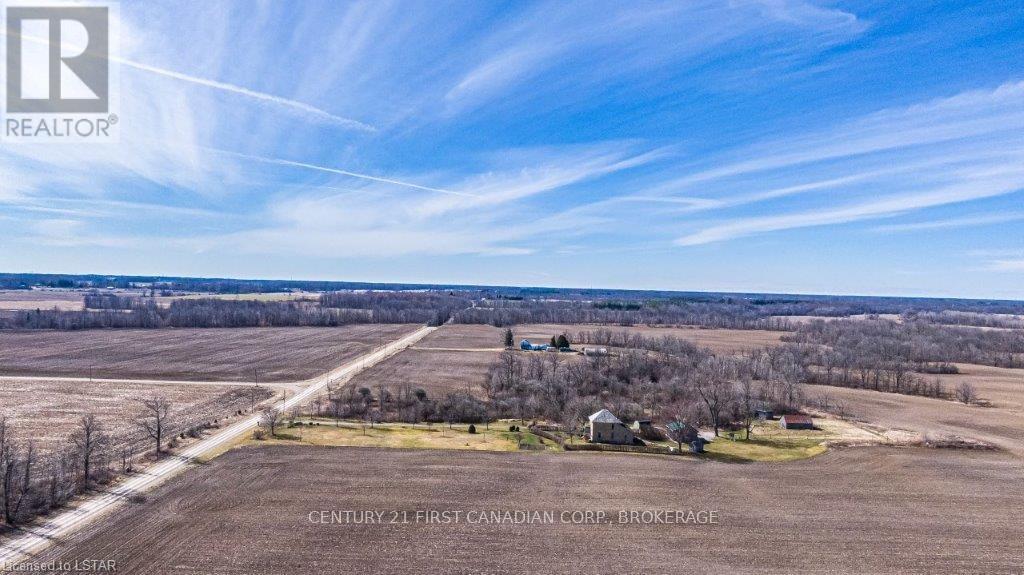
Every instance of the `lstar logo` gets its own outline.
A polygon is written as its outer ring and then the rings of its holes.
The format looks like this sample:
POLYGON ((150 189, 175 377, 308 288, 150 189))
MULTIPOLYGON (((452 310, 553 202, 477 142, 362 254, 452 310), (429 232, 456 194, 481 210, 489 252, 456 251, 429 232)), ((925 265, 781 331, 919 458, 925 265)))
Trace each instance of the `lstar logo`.
POLYGON ((43 142, 81 142, 114 141, 114 128, 119 119, 112 111, 112 81, 111 52, 112 48, 111 5, 88 2, 67 6, 23 4, 5 6, 5 40, 6 92, 3 136, 6 141, 43 142))

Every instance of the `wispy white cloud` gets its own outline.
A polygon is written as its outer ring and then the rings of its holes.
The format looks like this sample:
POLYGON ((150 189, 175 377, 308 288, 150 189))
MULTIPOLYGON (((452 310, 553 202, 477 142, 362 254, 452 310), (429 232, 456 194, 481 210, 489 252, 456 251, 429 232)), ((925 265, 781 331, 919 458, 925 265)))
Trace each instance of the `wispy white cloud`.
POLYGON ((1024 166, 1017 173, 1002 177, 984 179, 980 178, 923 193, 888 196, 883 199, 837 208, 802 212, 777 216, 742 218, 706 228, 675 240, 677 245, 686 246, 699 245, 767 232, 846 223, 863 220, 893 216, 910 211, 998 196, 1024 190, 1024 166))
POLYGON ((421 185, 405 181, 363 174, 335 168, 308 163, 276 158, 269 158, 220 150, 213 150, 219 153, 233 156, 257 162, 324 172, 381 183, 390 184, 413 189, 463 197, 477 197, 477 195, 469 192, 459 191, 421 185))
MULTIPOLYGON (((390 178, 365 178, 365 185, 351 193, 322 193, 324 186, 309 190, 295 189, 284 192, 267 207, 262 227, 186 240, 181 245, 205 252, 220 250, 249 253, 287 253, 300 251, 308 255, 341 257, 468 254, 509 256, 533 253, 535 249, 522 241, 557 231, 567 238, 574 230, 589 223, 587 218, 554 212, 529 218, 520 203, 539 195, 560 192, 581 183, 625 171, 663 157, 664 150, 634 151, 625 143, 613 143, 596 146, 520 150, 494 155, 498 158, 528 158, 537 165, 519 169, 489 171, 483 174, 459 178, 445 188, 425 188, 430 191, 473 190, 456 197, 415 194, 422 186, 412 185, 397 193, 390 178)), ((315 166, 311 169, 348 178, 352 173, 315 166)))
MULTIPOLYGON (((697 245, 787 229, 843 224, 1009 194, 1024 189, 1024 149, 1017 135, 1024 127, 1024 110, 1019 104, 1024 98, 1024 82, 1011 82, 989 90, 975 90, 947 98, 905 108, 882 111, 825 131, 755 146, 743 153, 755 157, 706 168, 657 186, 654 197, 680 198, 691 205, 687 211, 718 210, 809 194, 831 200, 815 209, 777 209, 771 216, 738 215, 705 225, 675 240, 681 246, 697 245), (702 203, 689 196, 679 196, 672 192, 699 185, 703 189, 732 191, 702 203), (780 186, 766 187, 772 181, 787 182, 780 186)), ((904 228, 904 232, 928 227, 924 224, 904 228)), ((935 224, 935 227, 956 227, 957 223, 935 224)))
POLYGON ((1020 259, 999 259, 989 262, 987 269, 998 272, 1024 272, 1024 258, 1020 259))
POLYGON ((960 217, 928 221, 886 225, 873 227, 873 231, 885 233, 900 232, 908 232, 932 230, 941 230, 957 228, 992 225, 1020 221, 1024 220, 1024 212, 1011 212, 1009 213, 1001 213, 970 215, 960 217))
MULTIPOLYGON (((291 99, 228 83, 175 71, 121 57, 112 53, 108 58, 111 62, 137 70, 208 88, 249 98, 262 102, 279 106, 318 121, 331 123, 342 127, 367 131, 375 131, 374 127, 358 121, 342 117, 306 103, 291 99)), ((16 37, 30 42, 50 46, 50 39, 14 33, 16 37)), ((78 52, 84 50, 84 46, 79 46, 63 41, 61 45, 78 52)), ((0 36, 12 35, 5 29, 0 31, 0 36)))

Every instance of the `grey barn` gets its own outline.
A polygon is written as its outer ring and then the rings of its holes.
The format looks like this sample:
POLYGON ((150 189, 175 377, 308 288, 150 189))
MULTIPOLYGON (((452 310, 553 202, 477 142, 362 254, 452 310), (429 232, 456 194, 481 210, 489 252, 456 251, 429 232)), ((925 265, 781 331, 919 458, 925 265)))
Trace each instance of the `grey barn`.
POLYGON ((591 442, 613 444, 630 445, 634 443, 634 436, 633 432, 607 409, 603 409, 589 416, 590 438, 591 442))

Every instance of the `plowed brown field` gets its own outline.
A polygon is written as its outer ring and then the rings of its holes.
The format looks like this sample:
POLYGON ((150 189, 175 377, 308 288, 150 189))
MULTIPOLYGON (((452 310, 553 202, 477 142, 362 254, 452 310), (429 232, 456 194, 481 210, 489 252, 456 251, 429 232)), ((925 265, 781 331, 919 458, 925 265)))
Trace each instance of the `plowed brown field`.
POLYGON ((1004 488, 1019 483, 1024 464, 1003 454, 944 450, 880 448, 838 450, 813 459, 783 465, 703 463, 667 457, 641 457, 612 454, 514 454, 350 448, 255 447, 235 450, 159 489, 146 503, 127 506, 95 529, 52 547, 38 560, 115 559, 118 572, 256 574, 301 573, 503 573, 569 574, 593 572, 639 573, 1017 573, 1024 564, 1024 524, 1019 519, 1024 491, 1004 488), (462 511, 461 521, 447 524, 326 524, 310 522, 310 513, 345 510, 391 512, 462 511), (619 510, 667 510, 718 511, 718 524, 619 524, 619 510), (555 524, 470 524, 467 513, 472 510, 552 511, 555 524), (562 523, 562 511, 604 511, 609 522, 597 524, 562 523))
POLYGON ((36 375, 136 379, 251 381, 258 376, 259 381, 291 381, 307 379, 331 369, 386 342, 393 340, 420 327, 415 325, 393 324, 377 324, 324 328, 268 328, 36 331, 0 331, 0 375, 36 375))

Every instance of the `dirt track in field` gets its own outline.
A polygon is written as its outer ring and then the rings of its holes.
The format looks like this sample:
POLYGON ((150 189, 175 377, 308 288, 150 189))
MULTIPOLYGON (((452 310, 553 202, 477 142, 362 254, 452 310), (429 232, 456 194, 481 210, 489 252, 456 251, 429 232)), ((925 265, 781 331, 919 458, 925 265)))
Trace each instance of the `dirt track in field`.
POLYGON ((337 328, 258 328, 47 331, 0 331, 0 375, 41 375, 133 379, 252 381, 256 377, 263 382, 297 381, 310 378, 371 350, 382 341, 391 341, 420 327, 415 325, 378 324, 346 326, 337 328))
POLYGON ((1023 491, 1001 487, 1019 483, 1024 463, 1001 454, 939 450, 880 448, 838 450, 814 459, 783 465, 734 465, 659 457, 600 454, 508 454, 356 448, 259 447, 236 450, 160 489, 148 502, 123 509, 100 529, 54 547, 39 560, 116 559, 118 572, 255 574, 300 573, 640 573, 905 573, 1020 572, 1024 555, 1023 491), (309 522, 310 512, 343 510, 416 511, 525 510, 554 512, 557 524, 511 525, 445 524, 324 525, 309 522), (716 510, 720 518, 716 525, 633 525, 617 523, 618 510, 716 510), (604 511, 613 523, 594 525, 562 524, 561 511, 604 511))

